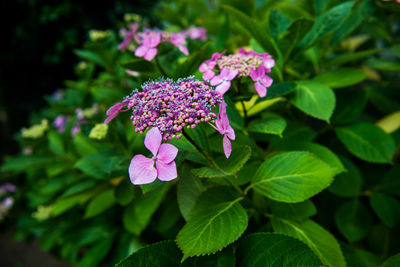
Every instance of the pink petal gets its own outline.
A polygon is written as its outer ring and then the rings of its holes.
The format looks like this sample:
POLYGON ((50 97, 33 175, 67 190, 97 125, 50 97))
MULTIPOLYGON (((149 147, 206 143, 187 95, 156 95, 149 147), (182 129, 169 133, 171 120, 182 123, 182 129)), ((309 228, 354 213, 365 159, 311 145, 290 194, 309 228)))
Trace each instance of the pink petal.
POLYGON ((215 75, 214 71, 210 70, 206 71, 203 75, 203 79, 206 80, 211 80, 215 75))
POLYGON ((268 59, 264 59, 263 64, 265 68, 270 69, 275 65, 275 61, 273 59, 267 58, 268 59))
POLYGON ((159 44, 161 40, 161 34, 157 33, 150 39, 150 43, 149 46, 155 48, 153 47, 157 47, 159 44))
POLYGON ((142 45, 140 46, 137 48, 136 47, 135 53, 134 53, 136 57, 142 57, 146 54, 149 49, 150 48, 144 45, 142 45))
POLYGON ((270 87, 272 85, 273 81, 273 79, 266 75, 265 75, 260 81, 262 85, 264 85, 266 87, 270 87))
POLYGON ((232 148, 231 147, 231 143, 227 136, 225 135, 224 134, 223 141, 223 147, 226 158, 230 158, 229 157, 231 153, 232 148))
POLYGON ((239 71, 235 69, 236 70, 230 70, 227 76, 228 81, 229 80, 232 80, 236 77, 239 72, 239 71))
POLYGON ((216 88, 216 92, 220 94, 222 96, 228 91, 231 85, 231 82, 229 81, 225 81, 223 82, 219 85, 216 88))
POLYGON ((200 72, 204 72, 208 71, 209 67, 207 63, 205 62, 204 62, 199 66, 199 70, 200 72))
POLYGON ((109 108, 106 112, 106 115, 110 115, 116 113, 114 112, 119 112, 127 103, 127 101, 122 101, 122 102, 115 104, 109 108))
POLYGON ((183 45, 181 45, 178 47, 179 49, 183 54, 187 56, 188 54, 189 56, 189 52, 187 47, 183 45))
POLYGON ((255 88, 257 92, 260 97, 265 97, 267 92, 266 87, 264 86, 260 83, 259 82, 255 82, 255 88))
POLYGON ((177 176, 177 171, 175 162, 173 161, 168 164, 165 163, 160 160, 157 160, 156 163, 158 178, 163 181, 169 181, 175 179, 177 176))
POLYGON ((257 73, 257 75, 259 78, 265 76, 265 69, 262 65, 258 67, 256 71, 257 73))
POLYGON ((157 171, 155 167, 154 166, 154 160, 150 158, 148 158, 142 155, 137 155, 132 158, 129 168, 129 176, 132 183, 136 185, 141 184, 147 184, 152 182, 156 179, 157 175, 157 171))
POLYGON ((173 161, 177 155, 178 151, 178 150, 174 145, 170 144, 161 144, 157 157, 157 159, 162 161, 167 164, 173 161))
POLYGON ((228 129, 226 130, 226 134, 230 140, 235 140, 235 133, 233 128, 229 125, 228 129))
POLYGON ((154 127, 148 131, 145 137, 144 143, 146 147, 146 148, 150 150, 154 156, 156 156, 161 144, 162 138, 162 136, 158 128, 156 127, 154 127))
POLYGON ((125 50, 126 48, 127 47, 134 36, 134 33, 130 32, 128 32, 125 37, 123 41, 123 42, 120 43, 118 47, 119 50, 125 50))
POLYGON ((118 112, 116 112, 110 115, 104 120, 104 124, 107 124, 115 118, 118 114, 118 112))
POLYGON ((221 75, 222 74, 218 75, 212 78, 210 82, 210 84, 214 86, 217 85, 221 84, 224 80, 221 75))
POLYGON ((250 73, 250 76, 252 80, 256 82, 258 79, 258 75, 256 70, 252 69, 250 73))
POLYGON ((157 53, 157 49, 156 48, 152 48, 148 50, 144 57, 145 60, 150 61, 155 57, 157 53))

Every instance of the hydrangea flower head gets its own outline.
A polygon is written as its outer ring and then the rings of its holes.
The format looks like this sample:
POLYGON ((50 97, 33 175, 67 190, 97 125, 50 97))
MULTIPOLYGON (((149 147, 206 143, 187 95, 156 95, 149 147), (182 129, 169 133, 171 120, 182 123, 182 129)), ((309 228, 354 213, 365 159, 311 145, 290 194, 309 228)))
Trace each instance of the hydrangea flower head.
POLYGON ((132 110, 131 120, 136 132, 144 133, 148 129, 154 127, 158 128, 164 141, 170 140, 174 137, 179 138, 184 127, 195 128, 197 124, 214 120, 216 116, 212 109, 224 100, 216 91, 205 82, 196 80, 192 77, 188 77, 175 82, 169 79, 163 79, 156 81, 147 82, 142 87, 142 91, 135 90, 132 94, 119 103, 110 108, 107 112, 108 117, 105 122, 107 123, 113 119, 124 106, 132 110))
POLYGON ((226 91, 228 91, 231 85, 231 80, 235 78, 250 77, 253 79, 255 88, 260 97, 264 97, 267 91, 267 87, 271 86, 273 80, 265 74, 271 72, 271 69, 276 63, 268 53, 258 53, 251 50, 247 51, 241 47, 236 54, 225 55, 222 53, 214 53, 212 58, 202 63, 199 68, 199 71, 203 72, 203 78, 210 81, 211 85, 217 85, 217 91, 223 95, 226 91), (219 71, 219 75, 215 74, 219 71))

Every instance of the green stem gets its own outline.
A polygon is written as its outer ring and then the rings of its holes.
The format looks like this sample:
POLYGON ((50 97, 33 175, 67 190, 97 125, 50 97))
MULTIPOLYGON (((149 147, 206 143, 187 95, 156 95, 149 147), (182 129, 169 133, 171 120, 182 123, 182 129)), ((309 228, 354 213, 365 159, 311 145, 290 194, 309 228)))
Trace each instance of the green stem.
POLYGON ((159 61, 159 59, 156 55, 155 60, 156 64, 161 74, 166 78, 168 77, 168 76, 165 71, 161 65, 159 61))
MULTIPOLYGON (((182 133, 189 142, 206 158, 213 167, 219 170, 221 170, 221 169, 216 163, 207 153, 207 152, 202 149, 183 129, 182 133)), ((229 184, 237 191, 241 194, 239 195, 245 196, 245 195, 242 189, 227 178, 224 178, 225 181, 229 184)))
POLYGON ((189 142, 205 157, 214 168, 220 169, 213 159, 193 140, 183 129, 182 133, 189 142))
MULTIPOLYGON (((245 124, 246 124, 248 115, 247 114, 246 106, 245 105, 243 100, 241 99, 240 101, 241 103, 244 115, 245 124)), ((237 80, 237 85, 238 93, 240 96, 241 92, 241 84, 240 79, 237 80)))

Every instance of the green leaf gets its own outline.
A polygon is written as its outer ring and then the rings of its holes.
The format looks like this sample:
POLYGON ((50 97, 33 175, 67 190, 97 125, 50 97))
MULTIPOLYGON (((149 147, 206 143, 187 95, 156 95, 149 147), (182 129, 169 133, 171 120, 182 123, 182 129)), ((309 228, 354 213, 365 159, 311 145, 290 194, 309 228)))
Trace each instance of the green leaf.
POLYGON ((326 12, 317 17, 315 22, 311 29, 307 34, 301 41, 296 48, 297 51, 303 50, 311 46, 320 39, 326 35, 338 29, 343 21, 347 16, 350 12, 353 4, 354 3, 350 1, 338 5, 326 12))
POLYGON ((259 168, 253 178, 251 186, 259 193, 271 199, 278 201, 290 203, 300 202, 305 200, 320 192, 331 183, 335 172, 324 162, 307 152, 286 152, 278 155, 266 160, 259 168))
POLYGON ((140 249, 117 264, 116 267, 130 267, 134 266, 139 267, 148 267, 152 266, 163 267, 172 267, 179 266, 181 254, 174 241, 162 241, 164 242, 155 243, 140 249))
POLYGON ((194 206, 198 198, 204 189, 202 184, 200 180, 196 177, 191 174, 188 167, 184 166, 179 179, 177 187, 177 199, 180 211, 184 219, 187 221, 191 218, 190 213, 194 206))
POLYGON ((10 171, 18 173, 27 171, 29 169, 35 169, 43 167, 49 164, 54 159, 51 157, 40 156, 28 155, 22 155, 24 156, 20 156, 14 157, 8 160, 1 166, 1 170, 5 172, 10 171))
POLYGON ((182 63, 178 65, 173 75, 176 79, 181 77, 185 77, 193 74, 197 71, 198 67, 201 63, 207 59, 210 54, 210 50, 209 47, 210 43, 208 42, 203 45, 203 46, 193 53, 189 54, 191 55, 185 59, 182 63))
POLYGON ((391 60, 387 59, 382 59, 372 58, 368 60, 367 60, 365 64, 366 66, 377 70, 386 71, 393 71, 395 72, 400 71, 400 62, 398 61, 391 60))
POLYGON ((336 134, 339 139, 346 147, 350 152, 359 158, 369 162, 378 163, 391 163, 395 150, 395 144, 393 138, 382 130, 382 129, 372 124, 366 123, 359 123, 348 126, 336 128, 336 134))
POLYGON ((273 84, 268 90, 267 96, 263 98, 259 98, 256 102, 256 104, 260 103, 264 101, 279 97, 286 95, 292 91, 296 88, 296 83, 292 82, 280 82, 276 83, 274 82, 273 84))
POLYGON ((328 122, 332 114, 335 107, 335 96, 331 89, 325 85, 316 82, 310 81, 304 82, 299 82, 297 86, 294 91, 290 100, 295 106, 307 114, 314 117, 328 122))
POLYGON ((114 197, 116 202, 122 205, 126 205, 130 203, 133 199, 135 196, 134 187, 131 182, 127 179, 125 179, 115 188, 114 193, 114 197))
POLYGON ((398 267, 400 264, 400 253, 399 253, 395 255, 394 255, 389 258, 383 263, 382 267, 398 267))
POLYGON ((342 250, 346 260, 347 266, 356 267, 372 267, 381 266, 381 264, 382 260, 376 255, 370 252, 365 250, 357 249, 349 245, 341 244, 342 250))
POLYGON ((341 173, 341 172, 345 171, 345 168, 338 157, 331 150, 326 147, 316 143, 308 142, 304 142, 296 140, 292 140, 290 141, 286 141, 286 143, 285 148, 291 150, 299 150, 312 152, 314 154, 320 159, 322 160, 330 166, 335 172, 335 174, 341 173))
POLYGON ((331 44, 336 44, 341 40, 352 32, 369 16, 370 16, 373 11, 375 6, 371 1, 367 0, 364 1, 353 8, 350 14, 344 21, 340 26, 333 36, 332 41, 331 39, 331 44))
POLYGON ((169 183, 164 183, 158 190, 154 190, 143 195, 138 196, 133 203, 126 207, 123 214, 123 223, 126 230, 136 235, 140 235, 142 231, 146 228, 152 216, 157 209, 161 203, 163 199, 169 188, 169 183))
POLYGON ((341 68, 323 73, 313 78, 313 81, 319 82, 328 86, 332 88, 340 88, 350 86, 361 82, 367 78, 367 75, 363 71, 353 68, 341 68))
POLYGON ((341 205, 335 214, 335 219, 336 225, 345 238, 350 242, 358 241, 365 237, 371 229, 373 220, 368 210, 359 200, 356 199, 345 203, 341 205))
POLYGON ((268 200, 268 204, 270 208, 273 215, 282 218, 297 221, 302 221, 309 218, 309 217, 313 216, 317 213, 317 209, 311 200, 307 200, 302 202, 296 203, 287 203, 279 202, 271 200, 268 200))
POLYGON ((323 264, 320 260, 306 244, 294 238, 282 234, 264 233, 256 233, 249 235, 240 241, 239 247, 237 252, 238 266, 252 267, 259 266, 276 266, 295 267, 299 266, 318 267, 323 264))
POLYGON ((78 263, 76 266, 78 267, 97 266, 98 266, 101 261, 105 258, 112 247, 113 242, 113 238, 111 237, 104 237, 87 251, 82 258, 78 263))
POLYGON ((253 19, 237 9, 233 7, 226 5, 221 6, 226 10, 228 14, 234 17, 249 33, 265 50, 266 52, 270 53, 274 57, 278 59, 282 59, 282 55, 277 45, 273 39, 269 37, 269 35, 259 23, 253 19))
POLYGON ((65 151, 63 141, 61 135, 53 131, 50 131, 48 134, 49 148, 53 153, 59 156, 63 156, 65 153, 65 151))
POLYGON ((84 218, 88 218, 96 216, 100 214, 112 206, 115 202, 114 194, 114 190, 110 189, 99 194, 92 199, 87 206, 84 218))
POLYGON ((360 117, 367 103, 368 99, 367 95, 365 91, 358 88, 354 89, 335 91, 336 95, 337 103, 335 111, 332 117, 332 122, 336 124, 346 124, 350 123, 354 121, 360 117))
POLYGON ((150 73, 154 71, 155 71, 155 69, 154 64, 144 59, 138 58, 139 59, 135 59, 127 61, 126 61, 119 63, 123 68, 139 72, 146 73, 150 73))
POLYGON ((74 53, 79 57, 82 59, 93 62, 103 67, 106 67, 106 63, 103 58, 99 55, 91 51, 85 50, 75 50, 74 53))
POLYGON ((98 153, 89 154, 84 156, 79 160, 75 163, 75 167, 79 169, 86 174, 95 178, 104 179, 112 177, 115 171, 120 171, 119 175, 126 172, 125 166, 122 166, 122 164, 126 159, 125 157, 117 155, 111 152, 102 152, 98 153))
POLYGON ((383 181, 381 182, 380 187, 386 192, 392 194, 396 196, 400 196, 400 179, 397 178, 400 177, 400 166, 396 167, 392 168, 384 177, 383 181))
POLYGON ((339 245, 336 239, 327 231, 322 227, 316 223, 310 220, 305 221, 301 223, 298 223, 282 219, 272 218, 271 221, 273 228, 275 232, 291 236, 300 240, 306 243, 314 252, 320 258, 323 263, 331 267, 345 267, 346 265, 344 258, 339 245))
POLYGON ((381 52, 381 49, 371 49, 369 50, 361 51, 348 53, 337 56, 331 59, 326 61, 324 64, 327 68, 334 66, 339 66, 347 63, 351 63, 355 62, 360 59, 367 57, 369 57, 378 53, 381 52))
POLYGON ((248 221, 248 217, 244 208, 238 202, 243 198, 237 198, 233 200, 231 197, 232 193, 221 191, 224 187, 206 191, 200 196, 199 200, 192 213, 192 216, 178 234, 177 239, 177 243, 183 252, 184 256, 182 261, 189 257, 209 254, 217 252, 236 240, 241 236, 247 227, 248 221))
POLYGON ((92 195, 94 193, 90 192, 83 192, 83 193, 65 198, 61 198, 56 201, 52 206, 51 214, 54 216, 57 216, 67 211, 72 208, 78 204, 86 202, 92 195))
POLYGON ((91 140, 80 133, 78 133, 74 136, 73 141, 75 148, 79 154, 83 156, 86 155, 93 153, 98 152, 98 149, 95 143, 91 140))
POLYGON ((276 40, 280 38, 281 36, 287 32, 287 28, 289 27, 291 23, 291 19, 282 12, 278 10, 271 10, 269 18, 269 27, 270 35, 276 40))
POLYGON ((340 158, 344 165, 347 171, 336 176, 332 184, 328 187, 328 191, 338 196, 343 197, 357 197, 361 191, 363 180, 362 175, 357 166, 352 163, 348 158, 342 157, 340 158))
POLYGON ((228 176, 236 174, 245 164, 251 156, 251 150, 249 146, 238 146, 232 150, 230 157, 228 159, 224 156, 216 160, 217 165, 220 166, 220 169, 211 168, 209 167, 204 167, 191 170, 193 174, 199 177, 212 178, 228 176))
POLYGON ((370 203, 372 208, 377 215, 384 223, 390 227, 394 227, 400 220, 400 202, 396 199, 388 195, 381 193, 377 192, 373 192, 370 198, 370 203))
MULTIPOLYGON (((288 29, 287 33, 283 36, 281 40, 279 40, 279 45, 284 55, 284 60, 285 62, 291 58, 290 56, 293 50, 299 42, 305 35, 310 29, 312 26, 313 22, 307 19, 303 18, 301 18, 292 23, 288 29)), ((270 91, 270 89, 267 90, 270 91)))
POLYGON ((286 127, 286 121, 281 117, 277 115, 273 114, 269 114, 261 119, 252 121, 248 127, 247 128, 248 131, 261 133, 268 134, 275 134, 281 136, 282 136, 282 133, 286 127))

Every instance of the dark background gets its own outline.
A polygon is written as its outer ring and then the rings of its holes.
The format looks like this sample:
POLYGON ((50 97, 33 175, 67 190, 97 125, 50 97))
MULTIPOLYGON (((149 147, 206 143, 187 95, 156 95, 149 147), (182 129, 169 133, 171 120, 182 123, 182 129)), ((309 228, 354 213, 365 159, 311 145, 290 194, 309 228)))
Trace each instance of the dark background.
POLYGON ((73 49, 80 48, 88 36, 88 31, 92 29, 105 30, 109 29, 118 30, 117 25, 121 25, 124 13, 135 13, 145 16, 149 16, 158 1, 154 0, 143 0, 125 1, 119 0, 107 1, 53 0, 12 0, 8 1, 1 1, 1 11, 0 21, 1 25, 0 72, 0 165, 4 155, 14 154, 19 151, 17 145, 13 140, 13 136, 21 127, 28 126, 28 119, 31 113, 39 110, 45 103, 43 95, 50 94, 59 88, 63 88, 63 80, 75 79, 73 67, 79 60, 73 53, 73 49))

